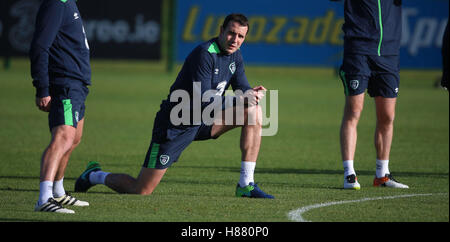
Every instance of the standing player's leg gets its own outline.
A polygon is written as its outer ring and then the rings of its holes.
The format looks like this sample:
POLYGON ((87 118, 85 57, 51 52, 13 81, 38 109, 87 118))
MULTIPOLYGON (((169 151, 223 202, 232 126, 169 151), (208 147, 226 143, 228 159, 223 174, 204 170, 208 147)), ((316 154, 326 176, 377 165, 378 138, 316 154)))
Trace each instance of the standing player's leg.
POLYGON ((88 88, 78 81, 73 81, 64 86, 54 86, 50 88, 51 98, 51 107, 49 111, 49 124, 52 135, 52 140, 42 156, 41 165, 41 179, 39 200, 35 208, 36 211, 67 212, 73 213, 73 210, 63 209, 60 205, 65 205, 88 206, 87 202, 80 201, 66 193, 63 184, 63 178, 71 153, 80 142, 82 136, 84 124, 84 104, 88 92, 88 88))
POLYGON ((58 107, 56 111, 57 115, 51 115, 52 119, 52 123, 63 123, 67 125, 72 126, 76 129, 74 138, 70 147, 63 155, 59 163, 59 166, 55 176, 53 187, 53 195, 56 201, 62 205, 89 206, 88 202, 78 200, 70 194, 66 193, 63 182, 65 171, 72 153, 76 147, 80 144, 83 133, 84 126, 85 102, 89 91, 88 87, 81 82, 74 80, 72 80, 62 89, 57 88, 53 91, 55 98, 59 100, 58 103, 62 103, 64 105, 58 107))
POLYGON ((364 93, 352 96, 346 96, 343 116, 340 129, 340 137, 341 157, 343 162, 344 172, 344 189, 360 189, 360 185, 357 181, 356 174, 353 164, 357 141, 357 126, 363 109, 364 103, 364 93))
POLYGON ((72 152, 78 146, 81 141, 82 136, 83 132, 84 122, 84 118, 78 122, 74 139, 72 145, 68 151, 63 155, 60 161, 58 169, 56 173, 53 185, 53 195, 56 201, 64 205, 84 206, 88 206, 90 203, 83 201, 79 200, 74 197, 66 192, 63 185, 64 176, 66 168, 72 152))
POLYGON ((360 190, 360 184, 358 183, 356 173, 353 164, 357 141, 357 128, 364 104, 365 91, 366 91, 369 83, 370 71, 368 63, 368 57, 364 55, 344 55, 343 62, 339 74, 344 88, 345 98, 345 104, 340 129, 340 140, 341 154, 344 170, 344 189, 351 189, 360 190))
MULTIPOLYGON (((394 121, 395 114, 396 98, 386 98, 378 96, 379 97, 375 97, 376 113, 377 121, 376 119, 375 140, 375 147, 378 160, 389 160, 390 151, 392 142, 394 121)), ((385 173, 389 173, 388 168, 385 173)))
POLYGON ((227 124, 226 116, 228 112, 226 110, 222 111, 222 120, 214 123, 211 129, 211 135, 213 138, 217 138, 223 134, 237 127, 241 127, 240 145, 241 155, 241 166, 240 179, 236 189, 236 196, 243 197, 266 198, 274 198, 273 196, 265 193, 254 183, 254 171, 259 152, 261 142, 262 120, 262 108, 258 105, 256 105, 243 108, 243 107, 233 107, 233 113, 234 117, 233 124, 227 124), (240 122, 241 118, 239 114, 243 113, 242 123, 240 122))
POLYGON ((53 182, 60 166, 61 159, 68 150, 72 147, 74 139, 76 135, 76 128, 68 125, 60 125, 52 128, 52 139, 49 145, 44 152, 41 160, 40 179, 40 192, 38 201, 35 208, 35 211, 46 211, 68 213, 73 213, 73 210, 64 209, 58 204, 53 203, 53 182))
POLYGON ((389 158, 390 154, 393 135, 394 120, 395 114, 396 98, 386 98, 379 96, 375 97, 376 111, 377 120, 374 140, 377 157, 376 160, 376 176, 374 180, 374 186, 382 186, 398 188, 408 188, 408 186, 400 183, 394 179, 390 173, 389 168, 389 158))
POLYGON ((68 151, 62 156, 58 169, 55 176, 55 180, 59 180, 63 178, 65 173, 66 168, 72 152, 78 146, 81 141, 82 133, 83 133, 84 119, 83 119, 79 121, 77 126, 75 136, 72 145, 68 151))
POLYGON ((378 187, 382 186, 386 187, 403 188, 409 188, 409 187, 396 181, 389 172, 389 158, 392 144, 396 102, 398 94, 400 81, 399 72, 399 56, 371 56, 370 59, 372 74, 369 84, 368 91, 371 97, 374 97, 376 108, 376 126, 374 140, 376 152, 376 172, 373 185, 378 187))
POLYGON ((41 181, 53 181, 61 166, 65 166, 61 164, 62 159, 65 154, 69 151, 73 144, 76 134, 76 129, 72 126, 65 125, 61 125, 52 129, 52 139, 49 145, 42 156, 40 177, 41 181))
POLYGON ((347 96, 345 101, 344 112, 341 124, 340 133, 341 155, 343 161, 348 160, 353 160, 355 154, 357 139, 357 126, 363 109, 364 103, 364 93, 358 95, 352 96, 347 96))

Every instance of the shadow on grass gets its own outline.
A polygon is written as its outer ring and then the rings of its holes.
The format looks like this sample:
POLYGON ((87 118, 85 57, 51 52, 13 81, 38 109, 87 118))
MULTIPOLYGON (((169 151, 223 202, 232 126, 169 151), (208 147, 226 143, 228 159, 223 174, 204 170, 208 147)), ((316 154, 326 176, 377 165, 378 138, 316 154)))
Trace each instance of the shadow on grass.
MULTIPOLYGON (((37 185, 36 189, 17 188, 13 188, 9 186, 4 187, 0 187, 0 191, 5 191, 24 192, 39 192, 39 185, 37 185)), ((0 179, 23 180, 32 180, 39 181, 40 178, 35 176, 0 176, 0 179)), ((93 191, 88 193, 103 194, 116 194, 113 191, 109 192, 93 191)), ((77 178, 71 177, 66 177, 65 176, 64 181, 75 181, 76 179, 77 178)), ((67 188, 65 185, 65 190, 68 192, 74 192, 72 188, 67 188)))
MULTIPOLYGON (((312 169, 280 168, 257 168, 255 171, 256 174, 290 174, 309 175, 313 174, 322 175, 342 175, 344 171, 340 170, 312 169)), ((239 173, 241 169, 234 167, 199 166, 174 166, 172 169, 180 170, 185 169, 204 171, 213 170, 221 172, 226 172, 239 173)), ((423 177, 448 178, 449 174, 448 172, 403 172, 393 172, 394 176, 413 177, 423 177)), ((208 181, 179 179, 172 177, 170 178, 162 178, 161 183, 174 184, 172 183, 189 184, 195 184, 224 185, 223 180, 214 181, 206 180, 208 181)), ((341 189, 341 186, 331 186, 324 184, 308 183, 310 184, 291 184, 292 186, 306 188, 333 189, 341 189)), ((39 189, 26 189, 20 188, 2 187, 0 191, 32 192, 39 192, 39 189)), ((39 177, 33 176, 0 176, 0 179, 20 179, 39 180, 39 177)), ((370 170, 359 170, 357 175, 367 175, 369 176, 374 175, 374 171, 370 170)), ((111 190, 110 192, 94 191, 89 191, 89 193, 98 194, 118 194, 111 190)), ((291 183, 284 184, 269 182, 262 182, 267 184, 287 186, 291 183)), ((74 181, 76 177, 68 177, 63 179, 74 181)), ((72 192, 72 189, 65 189, 69 192, 72 192)))
MULTIPOLYGON (((255 173, 262 174, 303 174, 334 175, 343 175, 343 170, 337 170, 315 169, 309 169, 287 168, 260 168, 256 167, 255 173)), ((450 173, 446 172, 403 172, 392 172, 393 175, 411 177, 448 177, 450 173)), ((241 168, 231 167, 226 167, 204 166, 179 166, 175 169, 210 169, 214 170, 239 173, 241 168)), ((357 173, 359 175, 374 175, 376 170, 358 170, 357 173)))

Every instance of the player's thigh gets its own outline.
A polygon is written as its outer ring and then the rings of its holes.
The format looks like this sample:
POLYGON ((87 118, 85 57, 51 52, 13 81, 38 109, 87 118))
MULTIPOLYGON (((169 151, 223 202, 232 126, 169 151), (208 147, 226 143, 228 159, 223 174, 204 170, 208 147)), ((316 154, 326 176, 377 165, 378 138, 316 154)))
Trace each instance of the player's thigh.
POLYGON ((237 127, 239 127, 238 125, 234 125, 218 124, 214 124, 211 126, 210 133, 211 138, 217 138, 221 136, 223 134, 237 127))
POLYGON ((352 118, 359 118, 363 109, 364 105, 364 103, 365 93, 361 93, 361 94, 349 96, 346 96, 345 106, 344 109, 344 113, 345 117, 352 118))
POLYGON ((176 136, 170 136, 170 140, 166 136, 162 137, 158 137, 154 134, 146 155, 142 168, 136 182, 136 193, 141 194, 151 194, 156 187, 160 182, 166 171, 173 163, 177 161, 183 150, 192 142, 193 138, 185 137, 193 131, 187 130, 184 132, 181 130, 175 130, 171 133, 178 131, 181 133, 176 136))
POLYGON ((154 129, 154 133, 144 161, 143 167, 147 168, 164 169, 170 167, 173 163, 177 161, 183 151, 191 144, 195 137, 198 131, 198 127, 178 128, 173 127, 168 129, 163 132, 156 132, 154 129))
POLYGON ((222 114, 220 118, 216 119, 211 128, 211 138, 217 138, 221 135, 237 127, 247 126, 251 126, 255 125, 260 126, 262 125, 262 109, 260 105, 255 105, 251 106, 237 106, 231 107, 222 111, 222 114))
POLYGON ((236 106, 231 106, 233 107, 224 108, 221 112, 220 116, 216 116, 212 125, 201 128, 200 131, 205 131, 203 132, 199 132, 200 134, 203 133, 207 133, 207 128, 211 129, 210 130, 210 137, 213 138, 217 138, 223 134, 239 126, 236 121, 237 117, 236 106))

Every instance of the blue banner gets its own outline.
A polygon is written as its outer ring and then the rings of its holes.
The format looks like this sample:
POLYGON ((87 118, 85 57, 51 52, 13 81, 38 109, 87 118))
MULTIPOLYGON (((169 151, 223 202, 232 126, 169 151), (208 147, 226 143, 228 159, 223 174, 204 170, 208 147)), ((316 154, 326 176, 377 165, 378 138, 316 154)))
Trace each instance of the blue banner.
MULTIPOLYGON (((273 65, 291 65, 335 67, 341 64, 343 49, 343 39, 342 24, 344 23, 342 2, 331 2, 327 0, 317 1, 303 1, 281 0, 276 1, 262 0, 254 0, 242 1, 230 0, 223 4, 219 4, 215 1, 201 0, 180 0, 177 4, 176 60, 182 63, 195 46, 218 35, 220 26, 227 14, 240 12, 244 14, 249 18, 250 29, 245 41, 241 48, 245 62, 250 64, 273 65)), ((449 0, 405 0, 403 4, 402 38, 400 55, 402 68, 441 68, 442 64, 441 50, 443 34, 448 17, 449 0)))

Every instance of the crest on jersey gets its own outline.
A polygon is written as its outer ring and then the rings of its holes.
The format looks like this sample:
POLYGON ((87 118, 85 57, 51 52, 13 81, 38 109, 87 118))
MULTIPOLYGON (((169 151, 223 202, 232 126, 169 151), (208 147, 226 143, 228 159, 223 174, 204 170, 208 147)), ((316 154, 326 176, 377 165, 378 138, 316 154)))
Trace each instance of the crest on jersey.
POLYGON ((168 155, 161 155, 160 158, 160 163, 163 165, 165 165, 169 162, 170 158, 168 155))
POLYGON ((236 69, 236 67, 235 62, 232 62, 229 66, 229 68, 232 74, 234 74, 236 69))
POLYGON ((356 90, 357 89, 359 85, 359 81, 357 80, 351 80, 350 83, 350 87, 354 90, 356 90))

